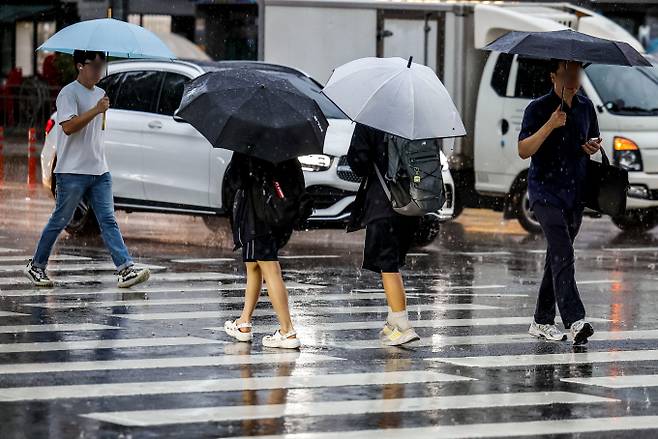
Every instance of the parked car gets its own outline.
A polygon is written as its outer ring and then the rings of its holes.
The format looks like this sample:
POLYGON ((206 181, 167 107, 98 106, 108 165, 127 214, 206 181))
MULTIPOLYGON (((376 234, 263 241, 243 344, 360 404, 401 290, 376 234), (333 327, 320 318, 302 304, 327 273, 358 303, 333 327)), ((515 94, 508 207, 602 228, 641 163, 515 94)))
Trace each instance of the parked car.
MULTIPOLYGON (((237 68, 257 69, 287 79, 298 88, 318 102, 330 123, 326 136, 324 154, 300 157, 308 190, 315 200, 316 209, 308 223, 309 227, 344 227, 360 181, 347 165, 346 156, 354 125, 333 103, 320 93, 321 85, 301 71, 278 65, 249 61, 195 62, 183 61, 127 60, 109 63, 107 76, 98 85, 107 92, 111 106, 107 113, 106 153, 113 180, 115 208, 129 212, 155 212, 201 216, 208 227, 214 230, 223 223, 217 220, 227 214, 232 198, 224 183, 224 174, 232 153, 227 150, 215 148, 190 125, 173 117, 182 97, 184 83, 207 72, 237 68)), ((417 238, 417 244, 428 244, 437 235, 439 222, 453 218, 454 186, 445 157, 442 153, 443 173, 448 199, 441 212, 425 217, 417 238)), ((52 130, 54 115, 48 125, 42 157, 43 184, 55 195, 56 130, 52 130)), ((82 202, 67 229, 69 233, 98 233, 96 221, 87 204, 82 202)))

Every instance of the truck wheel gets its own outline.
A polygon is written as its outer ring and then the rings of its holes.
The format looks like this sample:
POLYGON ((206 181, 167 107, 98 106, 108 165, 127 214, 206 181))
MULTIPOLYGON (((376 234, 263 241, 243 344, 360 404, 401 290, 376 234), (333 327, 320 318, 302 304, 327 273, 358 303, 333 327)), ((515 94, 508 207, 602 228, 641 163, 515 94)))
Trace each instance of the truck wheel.
POLYGON ((414 235, 414 246, 419 247, 423 247, 428 245, 433 242, 438 235, 440 230, 440 221, 435 215, 426 215, 420 219, 419 226, 414 235))
POLYGON ((517 203, 516 208, 517 218, 522 227, 531 234, 541 234, 542 232, 541 226, 530 208, 530 203, 527 186, 527 182, 521 186, 515 198, 517 203))
POLYGON ((658 213, 654 210, 646 209, 629 210, 622 216, 612 218, 613 223, 621 230, 629 232, 641 233, 646 232, 654 228, 658 223, 658 213))

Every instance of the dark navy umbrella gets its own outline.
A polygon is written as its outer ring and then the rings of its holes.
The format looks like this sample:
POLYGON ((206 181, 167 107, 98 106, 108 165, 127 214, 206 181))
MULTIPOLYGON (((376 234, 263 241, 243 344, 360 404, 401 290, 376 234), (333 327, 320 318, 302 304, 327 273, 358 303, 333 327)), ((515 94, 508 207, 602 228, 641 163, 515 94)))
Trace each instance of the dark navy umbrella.
POLYGON ((287 80, 275 77, 264 72, 239 68, 206 73, 186 84, 182 100, 175 116, 193 125, 214 147, 227 149, 262 159, 275 164, 302 155, 322 153, 328 123, 321 109, 314 100, 295 87, 287 80))
POLYGON ((547 32, 511 32, 499 38, 483 49, 487 50, 520 55, 528 57, 548 59, 556 59, 580 62, 586 64, 604 64, 628 66, 651 66, 650 62, 631 46, 627 43, 599 38, 584 34, 567 28, 567 30, 547 32))

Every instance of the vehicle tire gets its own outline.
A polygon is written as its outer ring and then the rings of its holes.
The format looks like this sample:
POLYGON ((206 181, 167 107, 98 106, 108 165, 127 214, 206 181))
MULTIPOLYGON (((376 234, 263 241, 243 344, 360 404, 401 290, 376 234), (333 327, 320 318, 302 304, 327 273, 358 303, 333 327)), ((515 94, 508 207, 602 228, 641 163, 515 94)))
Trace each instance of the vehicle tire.
POLYGON ((657 210, 647 209, 628 210, 623 216, 612 217, 612 221, 619 229, 627 232, 638 233, 646 232, 654 228, 658 223, 658 214, 657 210))
POLYGON ((100 235, 100 228, 93 210, 89 207, 85 201, 82 201, 75 210, 73 217, 65 229, 71 236, 96 236, 100 235))
POLYGON ((225 181, 222 187, 222 206, 226 213, 222 215, 203 216, 204 223, 209 230, 215 233, 225 229, 230 230, 231 226, 232 210, 233 202, 235 194, 232 191, 226 181, 225 181))
POLYGON ((226 217, 217 215, 207 215, 202 217, 205 225, 211 232, 215 233, 230 227, 229 221, 226 217))
POLYGON ((530 234, 542 234, 542 229, 540 224, 530 209, 530 204, 527 185, 527 181, 524 179, 522 183, 521 182, 514 197, 516 205, 515 208, 518 220, 522 227, 530 234))
POLYGON ((426 215, 420 219, 419 226, 413 237, 413 245, 416 247, 423 247, 431 244, 438 235, 440 230, 440 221, 435 215, 426 215))
POLYGON ((455 191, 454 198, 453 214, 452 218, 453 220, 457 218, 463 213, 464 207, 464 203, 460 195, 461 191, 457 190, 456 186, 452 189, 455 191))

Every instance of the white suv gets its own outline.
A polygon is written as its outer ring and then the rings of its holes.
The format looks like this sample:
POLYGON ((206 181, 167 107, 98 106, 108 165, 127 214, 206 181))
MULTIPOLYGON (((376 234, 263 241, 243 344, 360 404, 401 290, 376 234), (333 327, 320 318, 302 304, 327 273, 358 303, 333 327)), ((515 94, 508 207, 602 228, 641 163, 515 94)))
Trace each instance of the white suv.
MULTIPOLYGON (((111 108, 107 111, 106 154, 113 179, 115 207, 128 212, 143 211, 176 213, 202 216, 206 225, 213 230, 221 224, 216 218, 226 215, 231 198, 224 185, 224 172, 231 158, 231 152, 213 147, 189 124, 175 120, 173 115, 181 100, 184 83, 207 72, 223 69, 242 68, 258 69, 287 79, 318 102, 330 123, 325 142, 324 154, 299 158, 303 165, 308 191, 314 196, 316 209, 309 221, 309 227, 342 227, 347 219, 360 180, 351 171, 345 159, 354 126, 336 106, 320 93, 321 85, 300 71, 283 66, 249 61, 204 62, 132 60, 109 63, 107 76, 99 84, 110 98, 111 108)), ((428 244, 436 235, 439 223, 453 217, 454 186, 445 157, 442 153, 443 175, 448 199, 441 212, 425 219, 417 237, 417 244, 428 244)), ((55 195, 55 176, 52 172, 56 161, 55 131, 50 120, 41 157, 44 185, 55 195)), ((87 205, 82 202, 67 229, 71 233, 97 233, 97 224, 87 205)))

